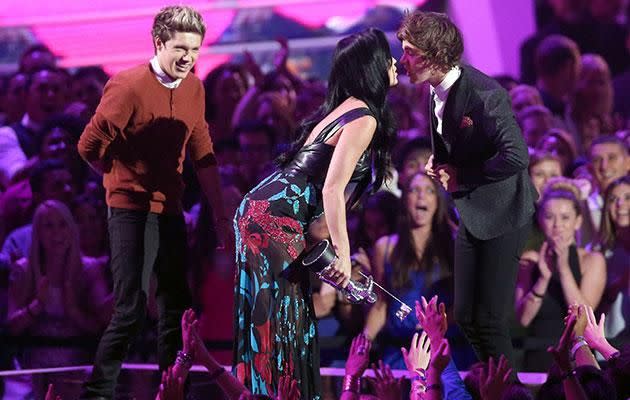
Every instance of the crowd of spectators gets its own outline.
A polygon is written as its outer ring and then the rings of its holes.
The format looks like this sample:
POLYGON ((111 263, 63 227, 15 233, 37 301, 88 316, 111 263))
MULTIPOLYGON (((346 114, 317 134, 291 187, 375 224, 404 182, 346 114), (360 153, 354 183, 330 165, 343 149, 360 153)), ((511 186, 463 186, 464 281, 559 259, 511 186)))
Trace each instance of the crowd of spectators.
MULTIPOLYGON (((628 398, 630 340, 630 120, 628 23, 619 0, 548 0, 548 16, 521 48, 521 78, 497 77, 511 97, 514 113, 530 150, 529 174, 540 195, 532 232, 522 256, 514 299, 513 337, 519 357, 511 367, 502 359, 480 364, 452 318, 453 236, 458 224, 457 210, 442 188, 423 173, 431 148, 427 125, 428 87, 415 87, 403 80, 389 95, 399 128, 392 181, 350 213, 347 221, 353 250, 354 278, 360 269, 408 304, 417 302, 416 311, 402 322, 395 317, 397 306, 381 296, 373 306, 351 304, 330 287, 315 281, 314 304, 319 320, 323 366, 345 366, 347 375, 342 388, 326 378, 324 398, 358 399, 361 391, 381 399, 419 398, 480 399, 534 398, 531 389, 510 380, 511 370, 549 372, 547 382, 535 390, 539 399, 571 399, 628 398), (373 386, 358 383, 370 361, 375 362, 373 386), (409 383, 392 375, 391 369, 407 369, 414 379, 409 383), (456 371, 469 371, 463 382, 456 371)), ((109 270, 107 214, 100 178, 79 158, 75 144, 95 110, 109 77, 99 66, 67 70, 57 66, 53 49, 34 44, 21 57, 18 70, 0 80, 0 370, 90 364, 97 339, 111 317, 113 284, 109 270)), ((205 77, 206 115, 221 171, 223 199, 232 216, 244 194, 275 168, 273 160, 289 146, 296 125, 322 103, 326 89, 321 81, 299 77, 291 71, 287 41, 281 39, 272 70, 265 74, 248 53, 242 63, 222 63, 205 77)), ((189 166, 185 163, 185 209, 189 233, 188 270, 194 309, 183 317, 184 348, 194 353, 230 398, 252 398, 217 367, 231 362, 234 249, 218 248, 207 206, 189 166), (207 353, 203 341, 213 344, 207 353)), ((13 382, 6 378, 0 393, 32 393, 42 399, 48 389, 70 399, 73 392, 55 381, 13 382)), ((163 376, 159 399, 178 398, 186 372, 177 364, 163 376)), ((155 362, 154 338, 147 328, 132 349, 132 360, 155 362)), ((308 237, 312 243, 328 235, 324 219, 311 224, 308 237)), ((285 400, 296 398, 295 386, 289 379, 279 384, 285 400)), ((149 316, 155 317, 155 302, 148 298, 149 316)))

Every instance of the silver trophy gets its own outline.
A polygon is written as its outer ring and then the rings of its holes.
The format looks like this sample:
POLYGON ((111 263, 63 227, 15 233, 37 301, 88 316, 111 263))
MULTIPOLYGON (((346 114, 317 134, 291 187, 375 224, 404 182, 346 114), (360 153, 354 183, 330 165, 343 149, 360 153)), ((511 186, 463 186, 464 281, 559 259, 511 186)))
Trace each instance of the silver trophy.
POLYGON ((340 287, 331 279, 331 275, 334 270, 334 264, 338 258, 329 240, 326 239, 321 241, 310 250, 302 260, 302 264, 316 274, 320 280, 332 286, 346 296, 347 300, 352 303, 373 303, 377 300, 377 296, 374 292, 374 285, 400 304, 400 308, 396 311, 396 316, 401 320, 405 319, 411 311, 410 307, 377 283, 372 278, 359 271, 360 275, 365 278, 365 282, 359 282, 351 279, 345 288, 340 287))

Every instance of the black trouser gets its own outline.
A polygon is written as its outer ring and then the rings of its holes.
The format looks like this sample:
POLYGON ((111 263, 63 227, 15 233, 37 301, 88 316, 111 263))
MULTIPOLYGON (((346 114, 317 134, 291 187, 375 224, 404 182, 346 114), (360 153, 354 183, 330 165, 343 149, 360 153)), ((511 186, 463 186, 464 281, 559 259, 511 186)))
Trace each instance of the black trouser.
POLYGON ((146 306, 151 274, 155 273, 157 280, 157 288, 156 297, 159 315, 158 330, 158 358, 161 371, 173 363, 177 351, 181 346, 180 320, 184 310, 190 306, 191 298, 185 275, 186 235, 185 223, 182 215, 164 215, 146 212, 114 208, 110 208, 108 221, 111 251, 111 266, 114 283, 114 297, 115 303, 113 316, 99 343, 91 376, 85 384, 83 398, 100 397, 113 398, 116 383, 122 363, 126 356, 132 339, 139 333, 146 315, 146 306))
POLYGON ((493 239, 483 240, 476 238, 461 224, 455 244, 454 315, 456 320, 463 330, 480 360, 485 362, 490 356, 497 360, 502 353, 510 361, 510 365, 514 366, 513 349, 509 329, 509 321, 514 309, 514 294, 520 255, 530 230, 530 224, 493 239))

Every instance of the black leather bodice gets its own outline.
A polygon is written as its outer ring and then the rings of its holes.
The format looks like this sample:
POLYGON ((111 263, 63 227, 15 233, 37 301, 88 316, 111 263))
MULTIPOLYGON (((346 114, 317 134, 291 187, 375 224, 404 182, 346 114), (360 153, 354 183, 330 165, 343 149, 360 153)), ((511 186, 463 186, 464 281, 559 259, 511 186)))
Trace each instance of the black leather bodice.
MULTIPOLYGON (((371 111, 367 108, 355 108, 343 114, 324 128, 311 144, 306 145, 296 154, 291 162, 283 169, 285 173, 292 174, 302 174, 308 177, 309 181, 320 188, 322 187, 325 179, 335 146, 325 143, 346 124, 365 115, 372 115, 371 111)), ((348 184, 346 202, 348 207, 352 206, 371 182, 371 161, 370 152, 368 148, 360 157, 348 184)))

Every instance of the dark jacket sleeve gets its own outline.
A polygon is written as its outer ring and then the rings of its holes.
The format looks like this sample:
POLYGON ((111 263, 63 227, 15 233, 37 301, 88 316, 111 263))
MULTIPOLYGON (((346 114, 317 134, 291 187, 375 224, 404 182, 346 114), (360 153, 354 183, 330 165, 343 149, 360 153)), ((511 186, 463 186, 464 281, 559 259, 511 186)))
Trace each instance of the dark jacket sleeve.
POLYGON ((502 180, 514 175, 528 167, 529 159, 528 150, 520 129, 515 119, 506 90, 498 89, 492 91, 483 103, 483 114, 481 120, 481 128, 483 133, 496 150, 493 156, 479 164, 464 168, 458 171, 459 185, 461 190, 470 190, 477 186, 502 180))

